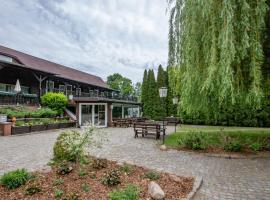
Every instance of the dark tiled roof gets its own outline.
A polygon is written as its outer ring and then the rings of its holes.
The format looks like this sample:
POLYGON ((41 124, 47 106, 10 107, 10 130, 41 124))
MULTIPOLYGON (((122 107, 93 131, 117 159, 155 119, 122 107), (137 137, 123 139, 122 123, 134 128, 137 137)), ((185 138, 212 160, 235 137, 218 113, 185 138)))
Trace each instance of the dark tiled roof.
POLYGON ((21 64, 25 65, 30 68, 36 70, 53 73, 59 77, 75 81, 92 85, 104 88, 109 88, 107 84, 99 77, 71 68, 42 59, 8 48, 0 45, 0 53, 7 55, 14 58, 20 62, 21 64))

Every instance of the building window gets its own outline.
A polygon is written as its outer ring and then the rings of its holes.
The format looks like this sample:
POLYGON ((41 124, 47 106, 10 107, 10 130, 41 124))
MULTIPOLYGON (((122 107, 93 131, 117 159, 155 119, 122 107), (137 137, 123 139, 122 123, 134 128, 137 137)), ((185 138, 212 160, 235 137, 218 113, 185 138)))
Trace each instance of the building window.
POLYGON ((8 56, 2 55, 0 55, 0 59, 1 61, 12 62, 13 60, 14 59, 8 56))
POLYGON ((81 96, 81 88, 76 88, 76 96, 81 96))
POLYGON ((59 85, 59 92, 64 93, 65 93, 65 85, 59 85))
POLYGON ((72 95, 72 85, 66 85, 66 94, 67 96, 72 95))
POLYGON ((54 90, 54 81, 46 81, 46 91, 49 92, 53 92, 54 90))

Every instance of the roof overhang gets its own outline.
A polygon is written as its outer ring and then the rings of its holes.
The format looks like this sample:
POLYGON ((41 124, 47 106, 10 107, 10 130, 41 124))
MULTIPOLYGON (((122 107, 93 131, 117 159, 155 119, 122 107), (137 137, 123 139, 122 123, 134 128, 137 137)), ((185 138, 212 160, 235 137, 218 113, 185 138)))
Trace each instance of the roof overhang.
POLYGON ((111 99, 107 98, 93 97, 74 97, 73 100, 77 103, 94 103, 98 102, 103 103, 114 103, 125 104, 136 105, 140 106, 141 104, 142 103, 131 101, 125 100, 111 99))

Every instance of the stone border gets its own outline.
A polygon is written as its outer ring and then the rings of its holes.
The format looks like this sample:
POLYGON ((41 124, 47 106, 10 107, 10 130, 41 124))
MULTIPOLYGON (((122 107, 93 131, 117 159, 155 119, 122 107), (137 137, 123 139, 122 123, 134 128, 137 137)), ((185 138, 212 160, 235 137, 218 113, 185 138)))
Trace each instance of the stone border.
POLYGON ((200 188, 203 182, 203 178, 199 176, 197 177, 196 177, 194 182, 192 191, 187 195, 187 197, 181 199, 184 200, 192 200, 196 193, 200 188))

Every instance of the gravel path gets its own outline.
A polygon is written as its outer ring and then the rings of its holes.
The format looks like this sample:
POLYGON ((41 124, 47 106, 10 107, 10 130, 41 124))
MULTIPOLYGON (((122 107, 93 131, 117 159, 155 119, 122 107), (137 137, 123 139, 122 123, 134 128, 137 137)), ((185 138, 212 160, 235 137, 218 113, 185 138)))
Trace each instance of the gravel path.
MULTIPOLYGON (((211 200, 231 199, 235 200, 242 199, 252 199, 263 200, 270 199, 270 159, 229 159, 209 157, 202 155, 191 154, 186 152, 178 152, 173 150, 167 151, 161 151, 157 148, 155 140, 143 138, 133 139, 133 128, 110 128, 101 130, 107 133, 108 141, 104 142, 102 148, 95 148, 89 149, 89 152, 94 155, 114 160, 130 162, 135 164, 186 176, 203 176, 204 182, 199 191, 195 196, 195 200, 202 199, 211 200)), ((23 167, 33 170, 40 169, 48 162, 51 157, 53 144, 60 131, 54 131, 21 136, 0 137, 0 175, 7 171, 23 167)), ((174 129, 170 126, 169 131, 174 129)))

